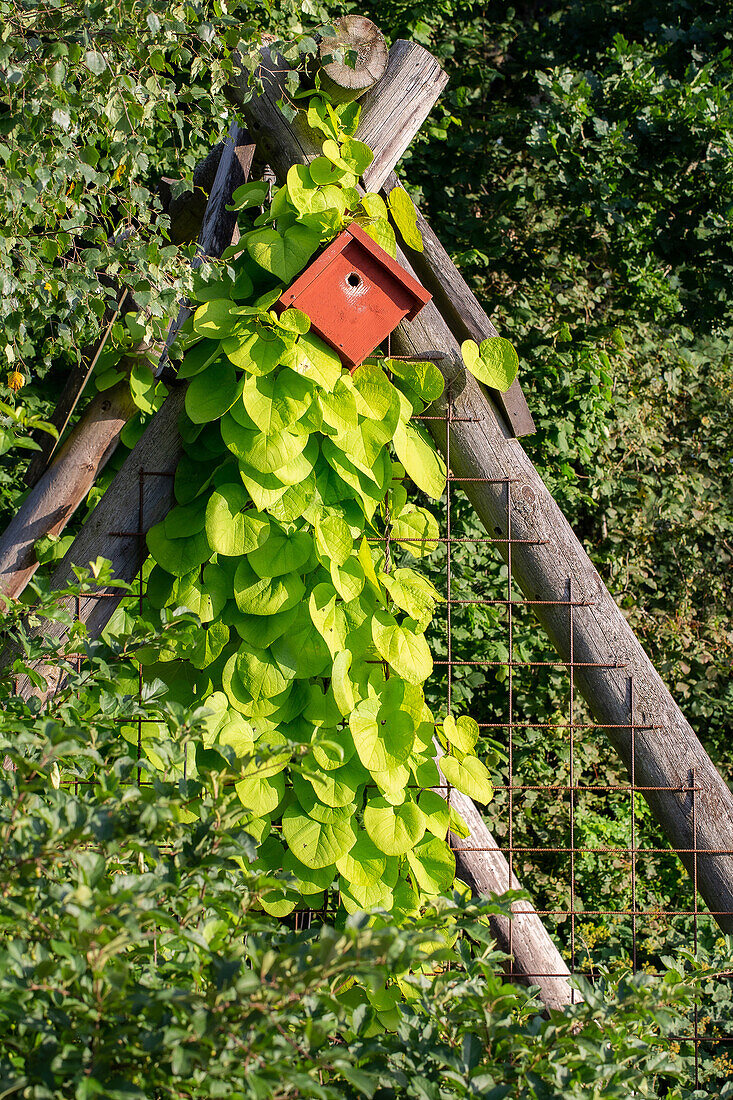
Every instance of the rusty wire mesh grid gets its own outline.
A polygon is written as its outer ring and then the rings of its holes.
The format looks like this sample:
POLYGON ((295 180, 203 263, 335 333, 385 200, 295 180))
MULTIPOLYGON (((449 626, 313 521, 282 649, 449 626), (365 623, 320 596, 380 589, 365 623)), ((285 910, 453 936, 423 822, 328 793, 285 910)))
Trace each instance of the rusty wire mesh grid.
MULTIPOLYGON (((560 660, 531 611, 542 602, 525 598, 512 578, 512 550, 519 540, 512 536, 512 478, 504 478, 506 536, 466 538, 465 512, 470 506, 461 492, 462 479, 450 473, 450 437, 453 408, 449 400, 446 415, 446 458, 449 471, 446 488, 445 527, 441 535, 444 592, 443 656, 434 663, 442 669, 444 713, 456 712, 457 689, 473 671, 482 672, 480 689, 461 693, 478 703, 468 714, 490 705, 479 721, 480 728, 504 750, 504 762, 495 778, 495 798, 485 811, 486 820, 509 864, 507 889, 514 873, 528 891, 537 912, 559 945, 571 973, 593 980, 609 952, 600 948, 611 937, 620 941, 616 954, 633 971, 660 972, 649 956, 672 952, 680 943, 698 952, 702 939, 719 940, 721 933, 697 893, 697 840, 691 850, 672 850, 642 799, 648 789, 635 781, 636 733, 650 728, 637 719, 633 677, 629 675, 629 729, 631 742, 631 770, 629 775, 576 690, 575 669, 589 666, 575 660, 574 608, 587 605, 574 598, 573 577, 566 577, 566 599, 552 602, 567 609, 569 661, 560 660), (468 547, 494 542, 505 563, 488 585, 475 571, 457 568, 468 547), (464 643, 456 643, 457 625, 473 607, 489 612, 492 625, 484 657, 472 652, 470 629, 463 629, 464 643), (548 720, 538 704, 554 679, 553 694, 564 702, 548 720), (674 903, 660 904, 654 886, 662 877, 675 881, 674 903), (609 840, 604 844, 588 826, 589 816, 609 822, 609 840), (551 806, 555 818, 543 834, 536 825, 538 801, 544 812, 551 806), (678 855, 692 855, 692 876, 686 874, 678 855), (602 890, 587 892, 588 878, 595 875, 602 890), (548 780, 545 753, 551 756, 554 775, 548 780), (602 905, 591 895, 605 892, 608 900, 602 905)), ((721 1032, 721 1022, 704 1006, 691 1011, 688 1030, 669 1041, 691 1045, 691 1085, 729 1076, 728 1057, 719 1053, 733 1037, 721 1032)), ((693 837, 697 837, 697 788, 694 776, 670 790, 690 795, 693 837)), ((454 841, 455 849, 469 850, 468 842, 454 841)), ((596 664, 599 669, 624 666, 596 664)))
MULTIPOLYGON (((696 847, 691 879, 647 811, 633 770, 635 732, 650 728, 635 721, 633 678, 629 682, 631 704, 628 722, 632 743, 632 768, 629 776, 575 690, 574 631, 574 607, 587 606, 573 598, 573 577, 567 577, 567 599, 551 602, 566 609, 570 660, 560 660, 531 612, 540 601, 525 599, 512 580, 512 548, 520 541, 512 536, 512 478, 479 479, 504 485, 507 534, 472 533, 479 525, 461 489, 464 480, 450 472, 450 426, 459 421, 449 399, 445 416, 448 473, 442 522, 435 553, 422 564, 444 599, 433 625, 434 672, 429 699, 439 722, 448 714, 470 713, 503 760, 494 774, 495 797, 483 814, 509 865, 508 885, 515 874, 561 951, 571 973, 592 980, 609 958, 620 959, 633 971, 659 972, 648 960, 651 955, 684 944, 697 952, 704 933, 709 940, 717 935, 714 919, 698 899, 695 881, 696 847), (496 547, 494 576, 479 575, 471 567, 472 550, 491 545, 496 547), (654 889, 661 876, 674 880, 677 905, 660 905, 654 889), (595 843, 586 823, 590 812, 609 823, 609 843, 595 843), (481 609, 486 656, 476 657, 471 632, 475 609, 481 609), (539 705, 548 691, 563 698, 549 720, 539 705), (598 888, 589 899, 588 882, 594 880, 598 888), (549 818, 545 829, 537 827, 542 816, 549 818), (605 771, 614 781, 597 779, 605 771), (606 904, 597 903, 598 893, 607 898, 606 904)), ((669 1040, 690 1047, 691 1084, 696 1087, 728 1071, 726 1057, 719 1053, 733 1038, 720 1030, 727 1025, 704 1007, 691 1011, 688 1030, 669 1040)), ((138 530, 114 533, 121 538, 138 538, 142 558, 145 554, 145 486, 148 478, 169 478, 172 473, 140 469, 138 530)), ((305 910, 292 914, 296 928, 334 915, 338 899, 332 896, 319 911, 305 910)), ((388 569, 395 562, 396 550, 387 513, 383 534, 371 541, 383 544, 388 569)), ((137 574, 135 604, 142 613, 146 602, 142 567, 137 574)), ((695 829, 697 787, 693 784, 669 788, 692 796, 693 834, 695 829)), ((137 753, 142 756, 144 718, 137 719, 137 753)), ((454 849, 482 851, 466 842, 453 840, 454 849)), ((143 666, 138 681, 142 703, 143 666)), ((519 977, 509 963, 508 977, 519 977)), ((533 977, 558 976, 538 972, 533 977)))

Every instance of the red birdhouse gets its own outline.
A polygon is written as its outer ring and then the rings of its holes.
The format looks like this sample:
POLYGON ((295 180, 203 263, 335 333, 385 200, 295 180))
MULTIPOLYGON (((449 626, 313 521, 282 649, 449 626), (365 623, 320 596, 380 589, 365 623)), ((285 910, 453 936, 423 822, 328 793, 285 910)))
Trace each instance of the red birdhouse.
POLYGON ((310 317, 312 330, 333 348, 345 364, 353 368, 363 361, 403 319, 412 320, 431 298, 430 294, 383 249, 356 224, 352 224, 339 235, 281 296, 278 304, 284 308, 295 307, 310 317))

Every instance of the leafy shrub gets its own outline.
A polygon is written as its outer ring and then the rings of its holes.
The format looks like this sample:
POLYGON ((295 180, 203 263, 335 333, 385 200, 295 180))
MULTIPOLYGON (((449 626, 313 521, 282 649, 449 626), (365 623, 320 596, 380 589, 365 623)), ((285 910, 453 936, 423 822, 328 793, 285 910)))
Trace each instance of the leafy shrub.
MULTIPOLYGON (((0 1065, 5 1092, 32 1100, 188 1096, 322 1097, 521 1098, 654 1096, 655 1073, 672 1085, 676 1063, 658 1045, 693 991, 679 968, 660 983, 643 976, 584 990, 587 1003, 545 1018, 530 994, 502 980, 503 955, 496 951, 487 929, 486 914, 506 911, 505 903, 438 900, 403 927, 359 914, 338 930, 321 924, 299 932, 266 916, 256 905, 274 881, 253 869, 254 840, 242 830, 242 808, 234 787, 247 763, 222 742, 209 743, 205 709, 189 711, 160 699, 152 686, 141 707, 132 689, 138 645, 164 645, 164 639, 119 637, 115 654, 102 644, 86 642, 80 629, 74 644, 86 652, 80 668, 62 661, 69 677, 46 711, 22 701, 6 679, 0 692, 4 713, 0 749, 7 759, 0 777, 0 1065), (165 734, 155 742, 165 769, 150 766, 120 729, 153 718, 165 734), (196 778, 185 777, 188 756, 196 761, 196 778)), ((5 634, 39 655, 17 606, 4 615, 5 634)), ((58 598, 41 594, 33 616, 58 617, 58 598)), ((87 574, 80 590, 94 590, 87 574)))

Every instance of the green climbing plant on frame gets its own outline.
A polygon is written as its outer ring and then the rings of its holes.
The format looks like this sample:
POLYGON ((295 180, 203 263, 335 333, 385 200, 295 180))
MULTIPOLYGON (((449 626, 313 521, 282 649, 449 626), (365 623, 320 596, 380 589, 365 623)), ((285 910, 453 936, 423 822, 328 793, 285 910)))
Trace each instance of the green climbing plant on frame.
MULTIPOLYGON (((319 907, 325 891, 335 885, 345 911, 380 907, 398 916, 418 911, 422 900, 450 888, 456 872, 447 831, 466 835, 466 826, 434 788, 444 783, 435 761, 436 723, 421 688, 433 667, 424 634, 440 596, 430 581, 414 567, 394 567, 389 543, 420 559, 435 547, 439 529, 432 513, 409 500, 404 475, 436 500, 445 489, 445 466, 424 429, 413 419, 443 392, 443 378, 433 363, 373 358, 350 375, 300 311, 273 309, 282 291, 320 248, 354 220, 394 257, 397 249, 389 213, 410 247, 423 247, 410 201, 400 188, 385 200, 356 186, 373 155, 355 137, 358 106, 335 107, 316 96, 306 106, 309 124, 324 135, 323 154, 307 165, 294 165, 268 205, 263 183, 249 183, 234 193, 235 208, 256 214, 228 255, 227 275, 197 287, 198 305, 184 335, 187 350, 178 376, 188 382, 181 431, 185 452, 175 478, 176 507, 147 535, 154 566, 148 577, 148 601, 157 609, 187 608, 201 623, 150 670, 182 697, 193 694, 209 707, 208 740, 227 743, 250 762, 238 787, 246 827, 258 838, 258 865, 291 874, 290 884, 262 899, 266 911, 284 916, 298 906, 319 907)), ((451 784, 483 803, 493 796, 489 771, 474 753, 479 729, 471 718, 449 716, 438 731, 445 755, 440 766, 451 784)))

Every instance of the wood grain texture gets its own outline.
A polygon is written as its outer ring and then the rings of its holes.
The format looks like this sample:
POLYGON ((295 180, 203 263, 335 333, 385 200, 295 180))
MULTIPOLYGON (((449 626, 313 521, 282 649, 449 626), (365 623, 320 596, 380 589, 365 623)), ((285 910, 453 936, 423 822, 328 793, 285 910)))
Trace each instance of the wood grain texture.
POLYGON ((318 48, 321 85, 333 103, 345 103, 359 98, 384 75, 388 64, 389 50, 384 36, 375 24, 364 16, 352 14, 333 21, 334 35, 325 36, 320 42, 318 48), (333 54, 338 50, 356 52, 355 64, 348 64, 345 57, 341 60, 333 54))
POLYGON ((361 178, 365 190, 379 191, 428 116, 448 81, 448 76, 433 56, 416 42, 397 40, 391 48, 389 63, 385 76, 363 97, 361 118, 357 137, 375 151, 374 160, 361 178))
MULTIPOLYGON (((512 975, 531 985, 539 986, 539 997, 548 1008, 560 1008, 583 1001, 582 994, 571 985, 571 973, 530 900, 524 897, 511 903, 512 919, 494 915, 490 916, 490 925, 499 947, 512 957, 512 975)), ((468 837, 462 838, 453 833, 448 834, 450 845, 455 855, 457 874, 477 896, 501 895, 507 891, 519 891, 523 888, 487 825, 481 812, 471 798, 450 787, 441 771, 442 785, 434 790, 460 814, 470 831, 468 837)), ((436 736, 434 742, 438 767, 444 752, 436 736)))
MULTIPOLYGON (((490 924, 498 946, 513 957, 512 974, 529 984, 539 986, 539 997, 548 1008, 559 1008, 584 1001, 582 995, 570 983, 570 971, 531 902, 526 898, 511 902, 512 919, 491 915, 490 924)), ((486 824, 482 814, 471 799, 453 789, 450 793, 450 803, 460 813, 470 830, 470 835, 463 840, 451 833, 450 840, 455 855, 458 875, 478 895, 490 896, 503 894, 507 890, 517 891, 523 888, 486 824)))
MULTIPOLYGON (((500 335, 422 213, 417 208, 417 225, 423 238, 424 250, 421 254, 408 249, 411 262, 420 280, 432 294, 437 307, 459 343, 471 338, 478 343, 487 338, 500 335)), ((491 389, 491 395, 515 437, 525 436, 535 431, 534 421, 519 382, 516 378, 509 390, 504 393, 491 389)), ((401 185, 396 175, 392 172, 385 182, 383 189, 385 199, 393 188, 401 185)), ((399 240, 399 231, 395 225, 399 240)))
MULTIPOLYGON (((70 368, 62 391, 49 420, 57 430, 58 438, 41 431, 32 432, 32 438, 40 445, 40 450, 34 453, 25 474, 25 484, 31 488, 37 483, 63 442, 63 436, 82 396, 100 355, 103 351, 114 323, 121 312, 136 308, 127 289, 119 291, 116 305, 106 308, 104 319, 104 332, 96 342, 83 350, 79 361, 70 368)), ((109 286, 110 280, 102 280, 109 286)))
MULTIPOLYGON (((463 369, 458 345, 433 303, 429 303, 412 323, 403 322, 392 336, 392 349, 401 354, 417 354, 441 348, 447 356, 440 364, 452 395, 454 420, 450 435, 450 463, 454 477, 479 480, 464 482, 463 489, 488 531, 498 538, 524 540, 512 544, 510 566, 514 580, 528 600, 574 602, 577 607, 538 605, 533 610, 564 663, 574 661, 573 682, 625 765, 633 785, 640 788, 654 815, 723 931, 733 932, 733 796, 647 656, 559 508, 518 441, 509 437, 482 386, 463 369), (505 483, 483 482, 484 478, 513 479, 509 491, 505 483), (510 491, 510 532, 507 528, 507 495, 510 491)), ((426 422, 441 451, 446 454, 446 421, 426 422)), ((445 394, 435 409, 440 415, 447 410, 445 394)), ((506 542, 497 547, 508 560, 506 542)), ((397 258, 409 267, 403 254, 397 258)))
MULTIPOLYGON (((430 53, 416 43, 399 40, 391 47, 386 74, 362 97, 360 121, 356 137, 370 146, 374 152, 374 160, 361 178, 366 190, 378 190, 393 169, 429 114, 447 81, 447 76, 430 53)), ((242 111, 253 139, 281 182, 293 163, 306 163, 322 153, 323 135, 313 132, 300 114, 290 123, 276 104, 282 96, 286 73, 285 62, 271 59, 268 50, 263 50, 260 71, 264 86, 263 94, 243 104, 242 111)))
MULTIPOLYGON (((149 425, 51 577, 51 589, 60 588, 73 578, 72 563, 85 566, 100 556, 111 560, 115 577, 131 583, 148 554, 144 533, 164 517, 173 505, 173 476, 183 451, 178 429, 178 420, 184 406, 185 385, 177 385, 149 425)), ((98 637, 119 603, 119 594, 114 588, 100 589, 100 596, 82 597, 77 605, 69 600, 70 609, 86 625, 91 637, 98 637)), ((42 630, 46 638, 62 641, 66 636, 66 627, 61 622, 47 622, 42 630)), ((20 685, 20 693, 24 698, 38 693, 28 681, 20 685)), ((48 669, 41 669, 49 681, 49 694, 57 687, 48 669)))

